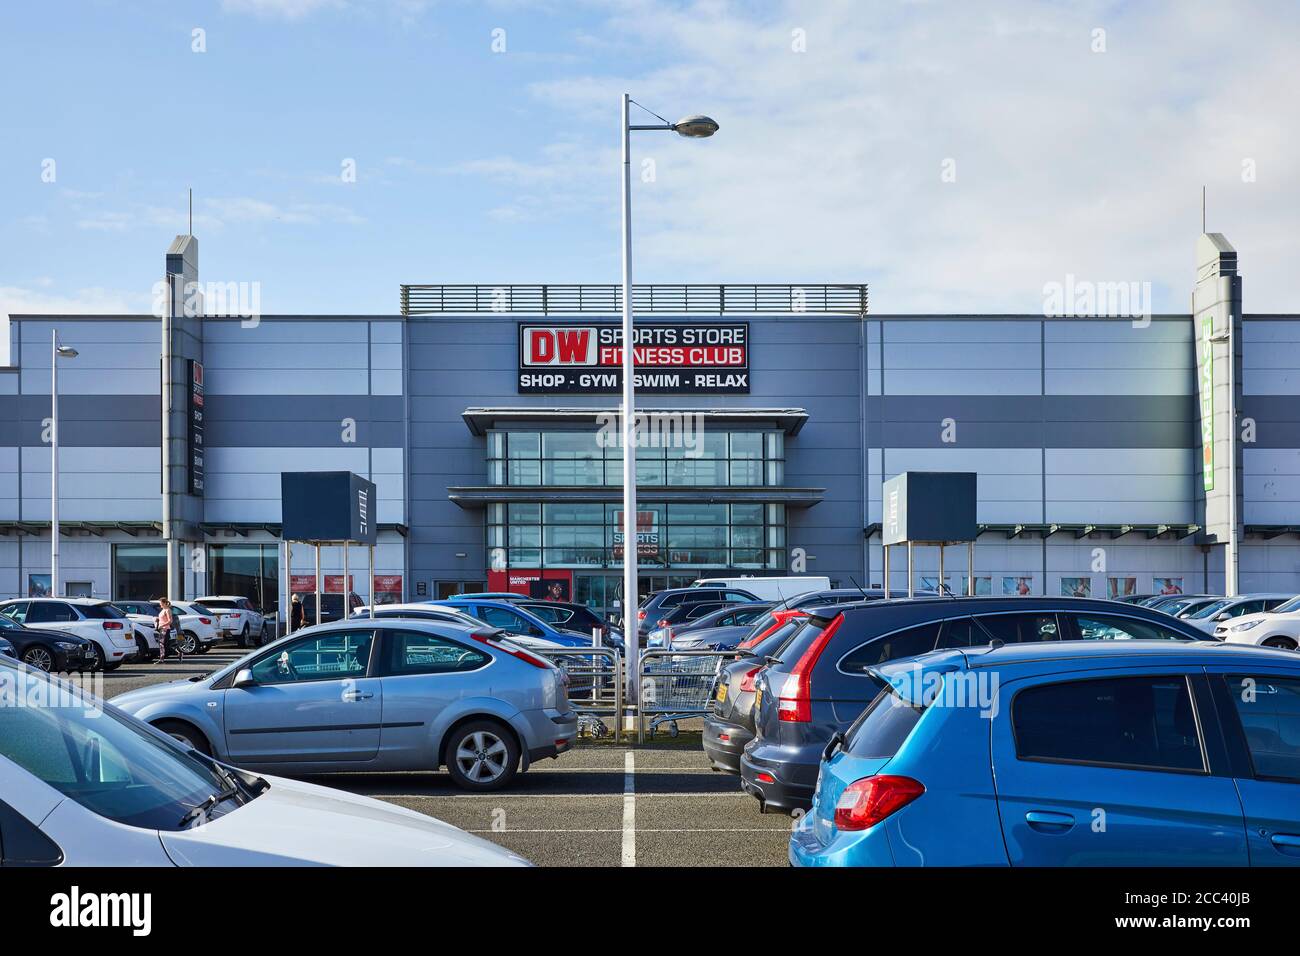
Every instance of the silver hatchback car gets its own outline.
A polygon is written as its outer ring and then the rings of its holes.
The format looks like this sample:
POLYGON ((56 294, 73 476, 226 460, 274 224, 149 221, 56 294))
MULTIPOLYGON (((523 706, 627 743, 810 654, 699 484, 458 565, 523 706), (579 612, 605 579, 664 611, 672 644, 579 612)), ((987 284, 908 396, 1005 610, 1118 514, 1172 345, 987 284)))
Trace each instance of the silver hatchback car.
POLYGON ((459 788, 480 791, 500 789, 537 759, 557 756, 574 746, 578 717, 570 706, 564 674, 550 662, 506 641, 502 632, 452 623, 402 619, 379 620, 353 619, 304 629, 258 650, 206 678, 167 683, 119 695, 111 703, 199 751, 239 767, 278 774, 435 770, 444 765, 459 788))

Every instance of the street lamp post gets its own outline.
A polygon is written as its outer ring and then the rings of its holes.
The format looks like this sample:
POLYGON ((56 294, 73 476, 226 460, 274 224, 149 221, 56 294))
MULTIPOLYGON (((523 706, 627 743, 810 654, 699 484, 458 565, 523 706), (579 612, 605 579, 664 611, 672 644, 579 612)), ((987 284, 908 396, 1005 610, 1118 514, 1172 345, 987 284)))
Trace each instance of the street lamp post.
POLYGON ((59 580, 59 437, 58 408, 58 358, 75 358, 78 354, 76 349, 60 344, 57 328, 52 331, 51 372, 51 417, 50 430, 51 452, 51 566, 50 596, 60 595, 59 580))
POLYGON ((622 373, 623 505, 623 552, 624 574, 622 603, 627 693, 626 728, 631 729, 639 702, 638 550, 637 533, 636 446, 634 363, 634 328, 632 304, 631 217, 630 133, 634 130, 669 130, 690 138, 706 138, 717 131, 719 125, 709 117, 694 114, 673 124, 653 113, 662 123, 647 125, 633 125, 630 121, 630 108, 633 102, 627 93, 622 95, 621 114, 622 168, 622 373))

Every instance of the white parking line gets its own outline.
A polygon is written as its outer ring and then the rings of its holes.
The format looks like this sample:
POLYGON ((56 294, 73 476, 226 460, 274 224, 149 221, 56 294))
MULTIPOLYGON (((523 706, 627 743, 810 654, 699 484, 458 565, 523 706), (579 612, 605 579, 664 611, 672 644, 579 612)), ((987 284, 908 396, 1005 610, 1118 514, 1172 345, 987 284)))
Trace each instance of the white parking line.
POLYGON ((625 755, 625 783, 623 803, 623 828, 621 862, 624 867, 636 867, 635 796, 634 779, 635 773, 634 752, 628 751, 625 755))

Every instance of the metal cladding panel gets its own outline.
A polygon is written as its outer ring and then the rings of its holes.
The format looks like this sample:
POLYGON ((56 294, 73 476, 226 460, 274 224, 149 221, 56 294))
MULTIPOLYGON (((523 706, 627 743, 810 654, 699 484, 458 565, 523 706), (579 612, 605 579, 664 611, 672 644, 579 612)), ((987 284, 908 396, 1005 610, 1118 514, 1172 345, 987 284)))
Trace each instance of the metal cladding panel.
POLYGON ((975 472, 913 472, 900 474, 888 480, 883 487, 884 503, 883 544, 888 545, 908 542, 953 542, 974 540, 977 536, 977 477, 975 472))
POLYGON ((286 472, 281 474, 282 536, 285 540, 332 542, 345 541, 373 545, 377 541, 376 490, 373 483, 351 472, 286 472))

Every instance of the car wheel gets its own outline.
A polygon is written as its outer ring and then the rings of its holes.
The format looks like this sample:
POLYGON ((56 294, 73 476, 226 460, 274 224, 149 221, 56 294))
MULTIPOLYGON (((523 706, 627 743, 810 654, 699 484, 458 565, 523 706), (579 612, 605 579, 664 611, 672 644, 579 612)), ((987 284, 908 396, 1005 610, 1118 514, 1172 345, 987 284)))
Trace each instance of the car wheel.
POLYGON ((207 654, 211 650, 212 644, 208 643, 200 643, 197 648, 197 654, 207 654))
POLYGON ((180 648, 181 652, 185 654, 195 654, 198 650, 198 641, 196 635, 192 632, 183 632, 180 648))
POLYGON ((1262 646, 1276 648, 1291 650, 1295 650, 1297 646, 1296 642, 1290 638, 1283 636, 1277 636, 1268 638, 1262 642, 1262 646))
POLYGON ((136 637, 137 650, 140 662, 148 662, 154 657, 153 653, 148 643, 144 637, 137 632, 136 637))
POLYGON ((461 789, 480 791, 492 791, 506 786, 516 775, 520 757, 519 748, 512 733, 496 721, 480 720, 470 722, 457 728, 450 737, 446 747, 445 762, 454 783, 461 789))
POLYGON ((107 670, 106 658, 103 649, 96 644, 93 648, 94 659, 90 668, 92 672, 98 670, 107 670))
POLYGON ((242 629, 239 639, 239 646, 242 648, 247 648, 251 646, 249 640, 249 628, 247 623, 245 623, 242 629))
POLYGON ((52 671, 54 663, 54 658, 51 652, 45 648, 38 645, 31 647, 23 653, 22 658, 23 663, 46 672, 52 671))
POLYGON ((268 628, 265 622, 263 622, 259 638, 259 646, 264 646, 270 642, 270 636, 268 628))
POLYGON ((169 720, 163 720, 154 724, 155 727, 187 747, 211 757, 211 748, 203 734, 192 726, 181 721, 169 720))

